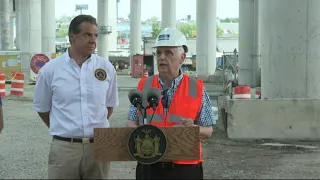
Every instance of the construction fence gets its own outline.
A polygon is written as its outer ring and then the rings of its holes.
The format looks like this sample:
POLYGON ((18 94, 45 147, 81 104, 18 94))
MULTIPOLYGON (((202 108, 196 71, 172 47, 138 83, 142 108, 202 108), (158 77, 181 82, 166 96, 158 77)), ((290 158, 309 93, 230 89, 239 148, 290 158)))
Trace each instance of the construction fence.
MULTIPOLYGON (((21 72, 21 65, 22 57, 23 53, 19 51, 0 51, 0 72, 5 74, 6 78, 6 81, 8 81, 12 80, 13 77, 16 72, 21 72)), ((31 60, 30 67, 31 74, 38 74, 33 72, 32 72, 34 68, 39 69, 45 64, 36 62, 32 64, 31 60)), ((59 53, 42 53, 45 54, 49 59, 49 60, 59 56, 62 55, 59 53)), ((39 55, 35 53, 31 53, 30 56, 30 61, 35 55, 39 55)), ((40 59, 39 62, 41 61, 40 59)))
POLYGON ((224 85, 226 86, 230 83, 234 84, 232 85, 238 84, 238 61, 239 63, 238 55, 238 51, 237 53, 233 52, 224 52, 222 58, 222 67, 223 73, 222 80, 224 85))

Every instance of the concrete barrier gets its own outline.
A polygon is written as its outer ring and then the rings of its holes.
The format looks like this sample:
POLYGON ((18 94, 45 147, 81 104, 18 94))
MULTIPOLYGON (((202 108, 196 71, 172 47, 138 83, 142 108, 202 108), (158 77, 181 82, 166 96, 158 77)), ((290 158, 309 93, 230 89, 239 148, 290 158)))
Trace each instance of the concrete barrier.
POLYGON ((227 134, 230 139, 241 139, 245 140, 262 139, 287 140, 320 140, 320 99, 293 99, 257 100, 253 99, 251 100, 229 100, 226 110, 227 116, 227 134))
POLYGON ((212 106, 212 109, 214 113, 214 119, 215 121, 219 120, 218 107, 214 106, 212 106))

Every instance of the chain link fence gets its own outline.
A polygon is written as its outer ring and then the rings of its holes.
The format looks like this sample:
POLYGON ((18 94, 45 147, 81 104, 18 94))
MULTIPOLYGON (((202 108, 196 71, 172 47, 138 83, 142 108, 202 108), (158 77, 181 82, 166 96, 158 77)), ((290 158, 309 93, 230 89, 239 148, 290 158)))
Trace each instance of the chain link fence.
POLYGON ((223 59, 222 62, 223 71, 222 76, 222 81, 225 88, 231 83, 232 87, 235 87, 238 83, 238 52, 224 52, 222 58, 223 59))

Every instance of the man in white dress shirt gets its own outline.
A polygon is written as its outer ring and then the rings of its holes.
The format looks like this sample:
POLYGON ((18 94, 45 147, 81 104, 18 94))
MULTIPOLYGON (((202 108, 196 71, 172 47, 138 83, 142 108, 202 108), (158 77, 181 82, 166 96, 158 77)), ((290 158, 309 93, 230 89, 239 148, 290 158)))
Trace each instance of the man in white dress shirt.
POLYGON ((48 161, 48 173, 49 179, 106 179, 111 164, 107 162, 98 162, 94 160, 93 151, 93 128, 106 128, 110 126, 108 120, 113 112, 113 108, 118 105, 117 78, 115 69, 109 61, 102 57, 93 54, 96 47, 98 32, 96 20, 94 17, 87 15, 79 15, 72 20, 69 27, 69 40, 71 45, 67 52, 61 56, 50 61, 42 67, 38 74, 34 95, 34 109, 49 128, 50 133, 53 137, 50 149, 48 161))

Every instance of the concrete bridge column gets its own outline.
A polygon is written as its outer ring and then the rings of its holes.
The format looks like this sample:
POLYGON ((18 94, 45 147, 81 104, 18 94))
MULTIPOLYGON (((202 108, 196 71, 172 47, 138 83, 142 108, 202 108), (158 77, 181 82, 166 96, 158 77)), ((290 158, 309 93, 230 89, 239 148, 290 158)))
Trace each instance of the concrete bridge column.
POLYGON ((260 54, 259 50, 260 46, 259 39, 259 0, 240 0, 239 3, 239 45, 239 84, 246 85, 253 87, 257 87, 260 83, 260 54))
POLYGON ((107 59, 109 59, 109 45, 108 47, 109 42, 109 38, 107 33, 101 33, 100 29, 103 28, 107 28, 108 24, 108 18, 109 20, 108 13, 109 11, 108 6, 109 0, 98 0, 97 3, 98 11, 98 15, 97 20, 99 31, 98 42, 97 47, 98 51, 98 55, 107 59))
POLYGON ((20 34, 20 30, 21 24, 20 26, 21 20, 21 15, 20 8, 21 10, 20 1, 22 0, 15 0, 16 5, 15 3, 16 11, 15 10, 16 15, 16 28, 15 33, 16 31, 15 41, 16 49, 20 50, 20 42, 21 42, 20 38, 21 38, 20 34))
MULTIPOLYGON (((131 57, 136 54, 141 54, 141 43, 142 39, 141 34, 141 0, 131 0, 130 3, 130 57, 131 57)), ((130 59, 130 66, 132 69, 131 61, 130 59)))
POLYGON ((108 1, 108 15, 107 13, 108 21, 108 25, 111 26, 112 31, 108 36, 108 48, 110 51, 117 50, 117 39, 118 35, 117 30, 117 0, 105 0, 108 1))
POLYGON ((56 51, 55 43, 56 35, 56 29, 55 10, 55 0, 44 0, 46 1, 41 1, 41 11, 42 19, 41 17, 42 45, 42 52, 45 53, 55 53, 56 51))
POLYGON ((320 1, 316 0, 260 0, 261 26, 261 39, 262 87, 262 98, 267 98, 271 99, 276 98, 320 98, 320 53, 319 49, 320 43, 320 1))
POLYGON ((162 29, 167 28, 176 28, 176 0, 162 0, 162 10, 161 27, 162 29))
POLYGON ((253 87, 253 71, 254 57, 253 59, 254 51, 254 0, 240 0, 239 3, 239 84, 243 85, 247 85, 251 87, 253 87))
POLYGON ((11 27, 11 12, 12 10, 10 8, 10 0, 1 0, 0 3, 0 16, 1 22, 0 20, 1 38, 0 37, 1 41, 0 49, 5 50, 12 49, 12 43, 11 43, 13 38, 12 35, 12 33, 10 33, 11 27))
POLYGON ((42 43, 41 28, 41 0, 21 0, 20 2, 21 8, 21 19, 20 17, 21 23, 20 22, 21 27, 20 30, 21 40, 20 44, 21 54, 21 71, 25 76, 25 80, 30 80, 30 65, 31 55, 34 53, 40 53, 41 51, 42 43))
POLYGON ((198 0, 196 6, 197 15, 196 18, 196 26, 197 30, 196 35, 197 33, 196 40, 196 71, 199 79, 206 81, 211 81, 216 69, 216 14, 217 0, 198 0))

